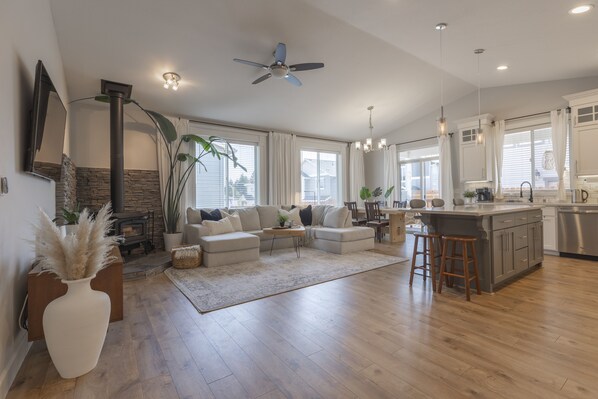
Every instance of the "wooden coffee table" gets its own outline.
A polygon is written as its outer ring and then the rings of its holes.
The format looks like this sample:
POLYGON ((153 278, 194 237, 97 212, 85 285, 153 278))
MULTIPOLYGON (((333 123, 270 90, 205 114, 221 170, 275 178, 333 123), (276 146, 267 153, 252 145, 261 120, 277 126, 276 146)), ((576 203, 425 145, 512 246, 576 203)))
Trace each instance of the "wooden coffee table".
POLYGON ((300 249, 303 244, 303 240, 306 234, 305 228, 302 226, 298 226, 290 228, 264 228, 262 233, 272 236, 272 242, 271 246, 270 254, 271 256, 275 238, 286 238, 291 237, 293 240, 294 247, 298 258, 300 258, 300 249))

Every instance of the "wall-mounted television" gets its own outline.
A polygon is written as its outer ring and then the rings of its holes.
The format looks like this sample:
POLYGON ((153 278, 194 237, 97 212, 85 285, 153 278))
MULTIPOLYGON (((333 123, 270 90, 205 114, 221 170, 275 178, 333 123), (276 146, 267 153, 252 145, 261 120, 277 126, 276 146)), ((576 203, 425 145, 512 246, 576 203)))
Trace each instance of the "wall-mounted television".
POLYGON ((36 68, 30 128, 26 139, 27 147, 25 158, 25 171, 51 180, 60 181, 67 112, 59 96, 55 87, 42 62, 38 61, 36 68))

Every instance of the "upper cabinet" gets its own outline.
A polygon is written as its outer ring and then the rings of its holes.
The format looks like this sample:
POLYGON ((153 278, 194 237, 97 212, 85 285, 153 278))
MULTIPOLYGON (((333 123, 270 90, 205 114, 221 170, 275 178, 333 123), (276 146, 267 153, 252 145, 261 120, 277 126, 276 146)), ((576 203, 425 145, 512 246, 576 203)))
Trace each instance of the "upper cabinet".
POLYGON ((457 121, 458 130, 460 177, 461 182, 484 181, 491 181, 493 178, 493 124, 493 116, 489 114, 482 114, 481 118, 475 117, 457 121), (481 120, 482 136, 478 136, 478 128, 481 120))
POLYGON ((598 175, 598 157, 596 157, 596 148, 598 148, 598 89, 597 89, 569 95, 564 97, 568 101, 571 108, 572 128, 572 152, 574 155, 574 163, 573 168, 577 176, 588 175, 598 175))

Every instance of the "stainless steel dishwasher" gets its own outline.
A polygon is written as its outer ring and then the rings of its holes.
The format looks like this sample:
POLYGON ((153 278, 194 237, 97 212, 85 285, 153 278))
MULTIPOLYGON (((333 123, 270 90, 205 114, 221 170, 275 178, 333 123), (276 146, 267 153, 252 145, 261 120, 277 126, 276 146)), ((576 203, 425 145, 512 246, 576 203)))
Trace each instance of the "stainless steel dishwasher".
POLYGON ((561 254, 572 254, 581 255, 598 256, 598 207, 561 207, 558 211, 558 249, 561 254))

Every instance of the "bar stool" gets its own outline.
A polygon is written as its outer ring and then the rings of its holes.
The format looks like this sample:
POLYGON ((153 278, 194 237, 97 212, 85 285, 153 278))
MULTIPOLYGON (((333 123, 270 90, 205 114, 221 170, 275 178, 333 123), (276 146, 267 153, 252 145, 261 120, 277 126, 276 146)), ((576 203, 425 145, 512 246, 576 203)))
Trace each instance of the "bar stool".
POLYGON ((470 284, 471 280, 475 280, 477 294, 481 295, 478 272, 478 261, 475 249, 475 243, 478 238, 471 236, 448 235, 443 237, 442 253, 440 271, 440 284, 437 292, 441 294, 443 283, 443 278, 446 278, 447 287, 452 287, 454 277, 463 278, 465 283, 466 299, 470 302, 470 284), (459 260, 463 262, 463 274, 459 274, 455 267, 455 261, 459 260), (473 276, 470 278, 469 267, 469 263, 473 263, 473 276), (451 262, 450 267, 450 272, 446 270, 446 261, 448 258, 451 262), (452 246, 451 256, 448 255, 448 246, 450 242, 452 246), (461 253, 457 254, 457 245, 461 243, 461 253), (468 248, 468 243, 471 248, 471 258, 469 257, 468 248))
POLYGON ((425 282, 428 276, 432 278, 432 286, 434 293, 436 290, 436 259, 441 256, 435 250, 436 247, 440 248, 441 235, 436 233, 422 233, 413 233, 415 238, 409 284, 410 288, 412 286, 413 280, 415 274, 423 276, 425 282), (423 257, 423 263, 420 265, 416 265, 416 257, 421 254, 423 257), (419 238, 423 238, 423 250, 419 252, 419 238), (415 273, 416 269, 422 269, 422 274, 415 273))

